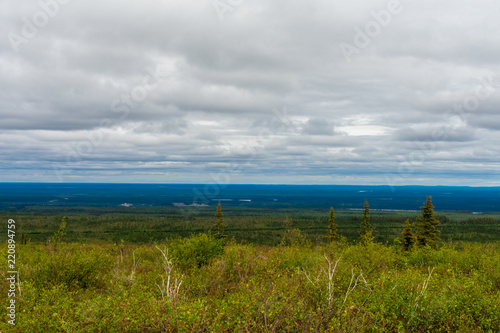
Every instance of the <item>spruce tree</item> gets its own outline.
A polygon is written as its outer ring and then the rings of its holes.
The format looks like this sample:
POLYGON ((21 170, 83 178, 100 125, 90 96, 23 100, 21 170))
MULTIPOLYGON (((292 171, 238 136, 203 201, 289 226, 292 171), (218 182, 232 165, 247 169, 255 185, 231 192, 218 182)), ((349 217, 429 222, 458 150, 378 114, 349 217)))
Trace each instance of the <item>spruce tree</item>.
POLYGON ((332 242, 339 239, 340 238, 337 231, 337 226, 335 222, 335 218, 334 211, 333 207, 331 207, 329 215, 329 220, 328 233, 326 237, 327 241, 332 242))
POLYGON ((409 219, 408 218, 405 222, 405 226, 403 232, 401 233, 402 235, 402 240, 403 238, 402 244, 403 250, 407 251, 411 251, 415 248, 417 240, 417 238, 413 232, 411 226, 409 219))
POLYGON ((226 235, 225 234, 225 228, 223 214, 222 214, 220 201, 219 201, 215 215, 217 217, 217 221, 215 225, 216 232, 214 236, 218 239, 224 239, 228 236, 226 235))
POLYGON ((441 239, 437 235, 441 232, 435 228, 439 225, 439 221, 435 219, 434 214, 435 214, 431 196, 427 196, 427 200, 424 206, 421 207, 422 212, 422 216, 418 218, 415 226, 417 230, 417 241, 419 246, 427 246, 436 247, 435 243, 441 239))
POLYGON ((371 229, 369 213, 369 207, 368 202, 366 199, 364 205, 363 218, 361 224, 359 240, 362 245, 367 245, 373 241, 372 229, 371 229))

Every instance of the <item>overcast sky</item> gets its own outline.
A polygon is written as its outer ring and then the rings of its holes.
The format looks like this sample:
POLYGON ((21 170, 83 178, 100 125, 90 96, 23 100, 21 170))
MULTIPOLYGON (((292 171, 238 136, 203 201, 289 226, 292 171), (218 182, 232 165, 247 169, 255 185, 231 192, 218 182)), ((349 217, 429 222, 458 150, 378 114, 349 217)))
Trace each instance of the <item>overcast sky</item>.
POLYGON ((389 1, 201 0, 163 1, 0 0, 0 181, 93 182, 353 184, 402 185, 406 184, 500 186, 500 3, 495 0, 463 1, 389 1))

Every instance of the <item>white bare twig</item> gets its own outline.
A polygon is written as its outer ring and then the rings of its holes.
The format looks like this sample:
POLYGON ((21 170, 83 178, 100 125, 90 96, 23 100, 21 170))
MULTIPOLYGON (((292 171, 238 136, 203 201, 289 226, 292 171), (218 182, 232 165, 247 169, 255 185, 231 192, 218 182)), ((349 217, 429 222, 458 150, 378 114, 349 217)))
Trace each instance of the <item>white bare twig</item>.
POLYGON ((182 284, 182 280, 183 274, 180 279, 175 278, 172 282, 171 280, 173 269, 172 259, 169 259, 168 254, 168 250, 161 250, 160 248, 156 247, 162 254, 163 266, 165 274, 166 280, 163 275, 161 276, 162 280, 162 285, 156 284, 160 291, 162 296, 163 301, 166 298, 171 301, 176 308, 176 304, 179 294, 180 288, 182 284))
POLYGON ((432 276, 433 270, 434 272, 435 267, 432 268, 428 267, 428 275, 427 279, 423 282, 422 286, 418 285, 417 288, 417 294, 415 299, 414 302, 412 313, 410 317, 410 321, 411 321, 415 314, 419 305, 419 300, 422 298, 426 291, 428 287, 429 282, 432 276))
POLYGON ((123 272, 119 267, 121 262, 123 261, 123 257, 117 257, 117 261, 116 265, 114 269, 114 277, 122 280, 124 285, 128 286, 132 285, 135 281, 135 276, 136 270, 140 262, 140 260, 136 261, 135 254, 135 249, 133 252, 133 262, 130 274, 123 272))
POLYGON ((334 278, 336 269, 343 255, 343 251, 342 253, 334 264, 332 259, 331 261, 325 254, 324 257, 329 265, 327 269, 322 268, 322 269, 318 274, 314 282, 307 273, 306 271, 303 271, 305 275, 308 280, 313 286, 318 287, 318 282, 322 272, 327 278, 326 286, 327 292, 327 299, 328 309, 332 309, 333 305, 334 295, 334 278))
POLYGON ((360 275, 355 279, 355 277, 354 268, 352 268, 351 274, 351 278, 349 286, 347 289, 344 299, 343 304, 343 306, 346 302, 348 297, 352 292, 355 288, 357 286, 360 275), (354 284, 353 286, 353 282, 354 280, 354 284))
POLYGON ((17 283, 19 294, 19 298, 22 294, 21 286, 20 271, 20 267, 17 274, 17 283))
MULTIPOLYGON (((326 256, 324 256, 328 264, 328 268, 322 268, 317 277, 313 280, 306 271, 303 271, 307 279, 314 287, 319 288, 318 283, 322 273, 327 277, 326 286, 326 295, 328 307, 331 315, 333 315, 334 299, 334 291, 335 283, 334 278, 337 267, 343 255, 343 252, 335 262, 326 256)), ((344 296, 342 304, 338 309, 339 313, 346 303, 349 297, 356 288, 357 287, 363 288, 369 292, 368 296, 365 299, 361 306, 363 306, 369 298, 373 292, 372 286, 367 281, 361 269, 357 275, 354 268, 351 269, 351 279, 344 296)))
POLYGON ((341 309, 346 303, 349 296, 355 289, 358 286, 370 292, 370 293, 364 301, 362 305, 364 305, 373 292, 373 290, 370 285, 366 280, 361 269, 359 274, 356 278, 356 274, 354 272, 354 268, 352 268, 351 274, 351 278, 349 286, 347 289, 342 306, 341 305, 341 309))
POLYGON ((338 264, 342 257, 343 253, 342 253, 338 259, 335 263, 335 265, 325 254, 324 256, 328 263, 328 270, 327 274, 328 278, 327 287, 327 300, 329 309, 331 309, 333 305, 334 285, 334 280, 333 280, 335 272, 336 269, 338 264))
POLYGON ((133 264, 131 272, 127 279, 130 284, 132 284, 135 282, 135 278, 134 276, 137 268, 140 262, 140 260, 139 259, 136 263, 135 254, 135 249, 133 252, 133 264))

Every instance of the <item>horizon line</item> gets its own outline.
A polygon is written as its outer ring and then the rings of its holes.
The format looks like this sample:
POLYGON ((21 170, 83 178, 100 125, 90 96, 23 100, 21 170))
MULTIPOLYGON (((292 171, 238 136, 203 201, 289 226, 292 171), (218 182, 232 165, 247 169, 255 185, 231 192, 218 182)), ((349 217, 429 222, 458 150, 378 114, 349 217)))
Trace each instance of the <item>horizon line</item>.
POLYGON ((176 183, 167 182, 163 183, 161 182, 91 182, 61 182, 39 181, 0 181, 0 184, 62 184, 60 185, 69 184, 103 184, 112 185, 110 184, 123 185, 207 185, 211 186, 214 185, 222 187, 234 185, 244 185, 267 186, 362 186, 385 187, 393 187, 397 188, 404 187, 454 187, 493 188, 500 187, 500 185, 443 185, 439 184, 435 185, 424 185, 414 184, 398 185, 376 184, 318 184, 314 183, 308 184, 284 183, 231 183, 227 184, 215 183, 199 183, 195 182, 191 183, 186 183, 182 182, 176 183))

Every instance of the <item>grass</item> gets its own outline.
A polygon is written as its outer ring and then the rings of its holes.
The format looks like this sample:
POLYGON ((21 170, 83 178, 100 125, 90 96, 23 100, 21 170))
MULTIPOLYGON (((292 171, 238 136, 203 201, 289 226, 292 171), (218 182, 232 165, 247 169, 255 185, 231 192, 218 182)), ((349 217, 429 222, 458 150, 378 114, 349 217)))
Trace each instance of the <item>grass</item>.
MULTIPOLYGON (((50 244, 29 243, 17 246, 17 263, 21 279, 20 292, 17 297, 17 326, 11 327, 3 316, 0 326, 2 332, 305 332, 500 332, 500 245, 496 243, 448 243, 436 250, 423 248, 411 253, 402 253, 399 247, 375 244, 365 247, 344 242, 334 244, 277 246, 230 243, 224 247, 208 235, 197 235, 190 238, 151 244, 102 244, 60 243, 57 248, 50 244), (203 253, 202 259, 195 259, 190 253, 203 253)), ((0 272, 0 294, 7 295, 6 272, 0 272)))

